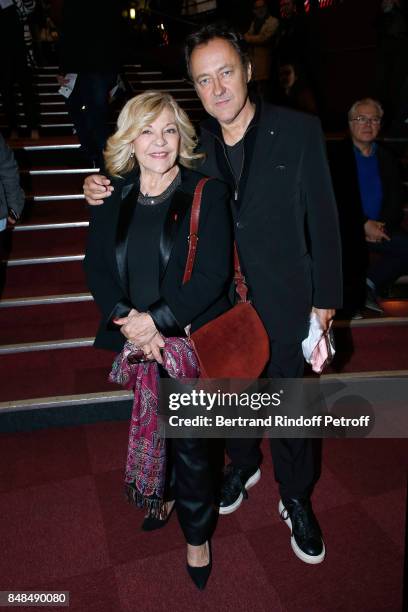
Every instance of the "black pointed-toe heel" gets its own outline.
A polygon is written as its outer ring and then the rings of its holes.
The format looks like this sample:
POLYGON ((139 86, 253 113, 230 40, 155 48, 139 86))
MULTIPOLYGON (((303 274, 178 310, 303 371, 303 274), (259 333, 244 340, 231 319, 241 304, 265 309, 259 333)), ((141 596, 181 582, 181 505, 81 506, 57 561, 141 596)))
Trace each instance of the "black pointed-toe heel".
POLYGON ((192 580, 196 586, 200 590, 204 590, 206 586, 209 577, 212 569, 212 559, 211 548, 208 543, 210 561, 206 566, 198 567, 192 567, 187 562, 187 570, 192 580))
POLYGON ((171 509, 167 514, 167 515, 164 519, 160 519, 156 517, 150 516, 146 516, 143 521, 141 527, 142 530, 148 532, 163 528, 168 522, 175 507, 175 502, 171 509))

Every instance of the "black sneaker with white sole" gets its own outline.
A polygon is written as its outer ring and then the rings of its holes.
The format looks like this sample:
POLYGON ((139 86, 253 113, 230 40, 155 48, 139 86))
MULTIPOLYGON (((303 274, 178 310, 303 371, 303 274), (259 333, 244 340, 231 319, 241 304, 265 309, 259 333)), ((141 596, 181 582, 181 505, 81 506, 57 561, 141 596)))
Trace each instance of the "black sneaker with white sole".
POLYGON ((242 501, 248 497, 247 491, 259 481, 262 473, 258 467, 244 468, 239 468, 235 467, 230 463, 224 470, 224 476, 220 494, 219 509, 219 514, 228 514, 233 512, 241 505, 242 501))
POLYGON ((291 545, 294 552, 297 557, 304 562, 310 564, 319 564, 325 559, 325 548, 321 533, 320 527, 312 509, 310 499, 289 498, 279 502, 279 514, 291 530, 291 545))

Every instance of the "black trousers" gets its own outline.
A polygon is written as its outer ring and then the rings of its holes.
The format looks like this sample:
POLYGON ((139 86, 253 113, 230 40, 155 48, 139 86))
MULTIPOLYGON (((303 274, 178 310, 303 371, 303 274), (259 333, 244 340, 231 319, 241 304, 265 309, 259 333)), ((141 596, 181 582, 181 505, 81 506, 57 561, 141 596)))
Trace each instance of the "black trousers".
POLYGON ((402 230, 398 230, 390 234, 390 241, 384 241, 380 243, 367 243, 369 251, 381 256, 378 260, 371 262, 367 271, 367 276, 375 285, 379 291, 386 288, 401 276, 408 273, 408 233, 402 230))
POLYGON ((214 488, 209 459, 208 440, 196 438, 186 439, 185 438, 167 440, 168 456, 168 466, 165 496, 166 501, 175 500, 178 519, 187 543, 198 546, 210 539, 215 523, 216 516, 214 502, 214 488))
MULTIPOLYGON (((167 466, 166 481, 164 497, 165 501, 174 501, 179 522, 187 543, 193 545, 198 546, 209 540, 215 527, 216 515, 214 501, 214 484, 210 461, 210 456, 208 440, 197 438, 175 438, 166 440, 167 454, 167 466)), ((166 378, 170 377, 164 367, 159 366, 160 378, 166 378)))
POLYGON ((18 117, 21 107, 17 106, 18 99, 13 85, 18 84, 20 89, 22 102, 27 124, 30 129, 38 127, 38 115, 34 96, 32 72, 28 65, 23 30, 14 7, 0 10, 0 87, 5 113, 9 127, 15 129, 20 122, 18 117))
POLYGON ((109 106, 109 91, 116 84, 117 72, 96 73, 79 73, 72 93, 66 101, 66 105, 76 130, 83 152, 88 159, 87 161, 103 167, 103 152, 109 132, 108 120, 109 106))
MULTIPOLYGON (((275 478, 279 486, 280 493, 282 498, 293 497, 306 497, 310 496, 315 480, 316 473, 313 444, 312 440, 299 438, 287 439, 270 438, 270 444, 274 467, 275 478)), ((265 370, 264 377, 269 378, 302 378, 304 370, 304 361, 300 342, 292 344, 285 344, 271 341, 271 358, 265 370)), ((229 458, 234 466, 245 468, 258 466, 261 460, 260 439, 246 438, 248 439, 228 439, 226 443, 226 450, 229 458)))

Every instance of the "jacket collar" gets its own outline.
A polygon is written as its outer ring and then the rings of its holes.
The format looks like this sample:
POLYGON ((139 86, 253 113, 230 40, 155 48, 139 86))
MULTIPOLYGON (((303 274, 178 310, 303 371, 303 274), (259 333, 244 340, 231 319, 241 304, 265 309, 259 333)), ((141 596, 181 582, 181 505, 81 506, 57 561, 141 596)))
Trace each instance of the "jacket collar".
MULTIPOLYGON (((129 295, 129 284, 127 258, 129 231, 133 218, 139 191, 139 173, 133 173, 127 177, 124 185, 122 185, 120 205, 116 233, 115 255, 118 272, 123 290, 129 295)), ((181 178, 181 183, 173 195, 168 210, 163 227, 160 242, 159 251, 160 283, 163 280, 175 241, 179 230, 192 202, 191 196, 189 171, 180 166, 181 178)))

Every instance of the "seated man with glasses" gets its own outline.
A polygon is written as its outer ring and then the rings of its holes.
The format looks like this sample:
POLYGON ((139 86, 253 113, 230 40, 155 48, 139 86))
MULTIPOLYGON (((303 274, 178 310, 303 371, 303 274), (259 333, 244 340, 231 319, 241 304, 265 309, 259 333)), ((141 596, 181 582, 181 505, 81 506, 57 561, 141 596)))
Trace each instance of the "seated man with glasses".
POLYGON ((339 213, 343 252, 344 299, 343 303, 346 311, 354 318, 361 318, 361 310, 363 306, 377 313, 384 312, 376 297, 386 289, 400 276, 408 273, 408 233, 401 228, 403 213, 404 191, 397 161, 390 151, 376 141, 381 127, 383 109, 375 99, 367 98, 354 103, 348 114, 350 138, 333 144, 329 153, 333 182, 339 213))

